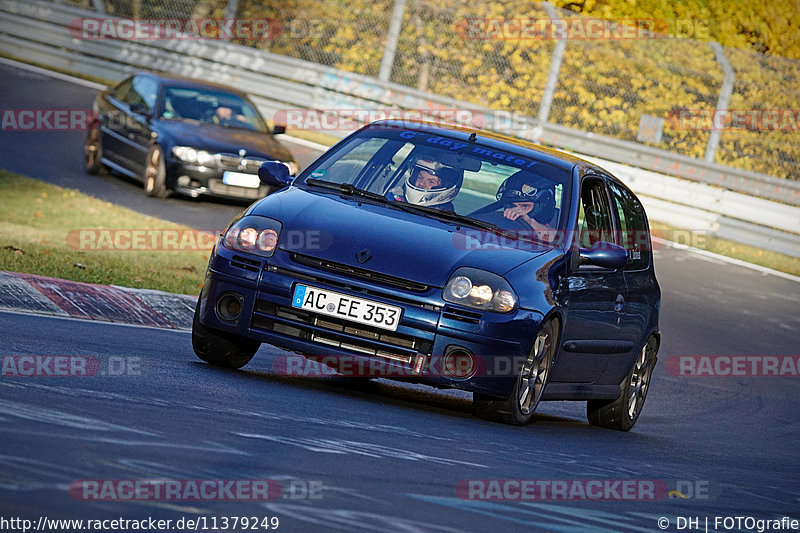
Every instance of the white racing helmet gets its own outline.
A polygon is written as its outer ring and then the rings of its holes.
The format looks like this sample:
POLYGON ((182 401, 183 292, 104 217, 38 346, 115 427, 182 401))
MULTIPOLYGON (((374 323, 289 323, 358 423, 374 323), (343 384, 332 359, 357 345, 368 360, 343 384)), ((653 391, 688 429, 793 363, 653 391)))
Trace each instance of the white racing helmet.
POLYGON ((404 191, 406 202, 422 206, 437 206, 451 202, 457 195, 463 182, 463 173, 450 166, 430 160, 420 159, 415 164, 404 185, 404 191), (441 181, 441 186, 428 189, 424 189, 416 185, 417 178, 422 170, 438 177, 441 181))

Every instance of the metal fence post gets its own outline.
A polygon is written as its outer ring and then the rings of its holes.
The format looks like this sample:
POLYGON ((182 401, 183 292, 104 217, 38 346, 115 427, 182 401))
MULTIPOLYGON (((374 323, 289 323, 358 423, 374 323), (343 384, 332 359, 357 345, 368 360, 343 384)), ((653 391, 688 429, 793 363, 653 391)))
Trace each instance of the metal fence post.
POLYGON ((228 0, 225 11, 224 18, 229 19, 235 18, 237 14, 239 0, 228 0))
POLYGON ((401 26, 406 4, 406 0, 395 0, 393 11, 388 33, 387 40, 381 62, 378 78, 380 81, 389 82, 396 52, 401 26))
MULTIPOLYGON (((556 43, 551 58, 548 76, 545 86, 544 91, 539 107, 537 118, 540 122, 546 122, 548 121, 564 55, 566 46, 566 38, 559 38, 556 43)), ((542 3, 545 10, 551 21, 558 18, 558 12, 553 5, 546 1, 542 3)))
POLYGON ((716 108, 712 116, 712 125, 705 152, 704 160, 710 162, 715 162, 715 156, 720 142, 721 134, 721 128, 717 128, 717 116, 723 116, 727 111, 728 107, 733 90, 735 79, 735 73, 726 56, 724 50, 720 44, 712 41, 710 45, 715 55, 716 60, 720 65, 723 71, 724 76, 717 103, 716 108))

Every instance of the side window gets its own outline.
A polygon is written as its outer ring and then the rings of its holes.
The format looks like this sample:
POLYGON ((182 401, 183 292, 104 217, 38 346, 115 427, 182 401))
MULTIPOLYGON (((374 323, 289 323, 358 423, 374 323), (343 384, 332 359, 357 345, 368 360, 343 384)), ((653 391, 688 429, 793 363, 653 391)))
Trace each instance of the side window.
POLYGON ((647 268, 650 262, 651 248, 649 231, 642 205, 630 191, 610 181, 609 186, 620 225, 620 242, 628 251, 629 260, 624 270, 639 270, 647 268))
POLYGON ((157 95, 157 83, 151 78, 143 76, 136 76, 133 80, 131 89, 124 101, 129 104, 138 103, 144 103, 151 111, 155 106, 157 95))
POLYGON ((114 98, 122 102, 127 102, 128 96, 131 90, 133 82, 133 78, 129 78, 120 84, 113 90, 112 95, 114 98))
POLYGON ((338 183, 353 183, 368 162, 373 156, 387 141, 387 139, 381 138, 372 138, 367 140, 361 139, 355 139, 354 142, 361 142, 358 146, 350 149, 351 151, 342 157, 334 160, 332 164, 328 163, 322 165, 313 172, 310 177, 338 183))
POLYGON ((578 223, 580 244, 583 247, 590 248, 598 241, 614 242, 612 219, 604 184, 600 180, 588 179, 583 182, 580 196, 579 217, 578 223))

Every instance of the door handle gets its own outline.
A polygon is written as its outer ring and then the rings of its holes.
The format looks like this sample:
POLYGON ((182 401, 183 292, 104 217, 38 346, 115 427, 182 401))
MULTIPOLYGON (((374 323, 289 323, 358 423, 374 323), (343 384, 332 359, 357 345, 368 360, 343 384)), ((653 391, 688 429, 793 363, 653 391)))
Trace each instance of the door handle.
POLYGON ((616 298, 614 309, 617 312, 622 312, 624 302, 624 298, 620 293, 616 298))

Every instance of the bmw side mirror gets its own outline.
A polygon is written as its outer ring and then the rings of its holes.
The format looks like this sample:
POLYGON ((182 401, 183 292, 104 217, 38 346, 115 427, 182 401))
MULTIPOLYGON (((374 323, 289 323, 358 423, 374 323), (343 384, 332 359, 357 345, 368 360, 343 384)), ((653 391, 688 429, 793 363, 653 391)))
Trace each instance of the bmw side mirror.
POLYGON ((286 131, 286 127, 282 125, 274 125, 272 130, 272 134, 276 135, 279 134, 284 134, 286 131))
POLYGON ((266 161, 259 167, 258 174, 259 178, 262 183, 271 187, 282 188, 289 186, 292 180, 290 175, 288 166, 281 162, 277 161, 266 161))
POLYGON ((149 119, 151 115, 150 109, 143 103, 138 102, 130 104, 129 108, 131 112, 140 115, 142 115, 149 119))
POLYGON ((628 259, 628 254, 626 249, 616 244, 603 241, 597 241, 591 249, 585 248, 580 248, 579 255, 580 253, 581 264, 586 264, 614 270, 617 270, 624 267, 628 259))

